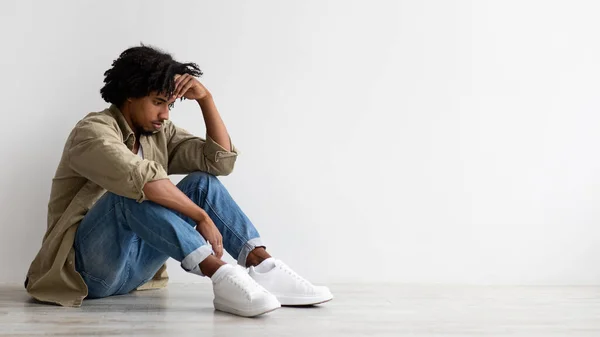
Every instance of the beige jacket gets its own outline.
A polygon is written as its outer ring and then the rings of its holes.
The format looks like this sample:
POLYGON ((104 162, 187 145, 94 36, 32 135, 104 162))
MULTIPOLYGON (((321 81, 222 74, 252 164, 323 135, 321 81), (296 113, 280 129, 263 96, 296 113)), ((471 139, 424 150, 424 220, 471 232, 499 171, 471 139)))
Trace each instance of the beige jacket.
MULTIPOLYGON (((147 182, 167 178, 168 174, 185 174, 195 171, 203 171, 216 175, 227 175, 232 172, 237 156, 237 151, 233 144, 230 152, 208 137, 204 139, 195 136, 167 121, 158 132, 149 136, 141 136, 140 140, 144 153, 144 160, 132 152, 135 141, 135 136, 117 107, 113 105, 102 112, 91 113, 77 123, 67 139, 64 150, 53 180, 48 208, 47 229, 40 249, 30 266, 26 281, 26 289, 31 296, 38 300, 68 306, 80 306, 87 293, 87 286, 75 268, 73 243, 78 225, 90 208, 107 191, 142 202, 146 199, 142 188, 147 182)), ((169 279, 164 264, 153 279, 138 289, 148 289, 164 287, 169 279)))

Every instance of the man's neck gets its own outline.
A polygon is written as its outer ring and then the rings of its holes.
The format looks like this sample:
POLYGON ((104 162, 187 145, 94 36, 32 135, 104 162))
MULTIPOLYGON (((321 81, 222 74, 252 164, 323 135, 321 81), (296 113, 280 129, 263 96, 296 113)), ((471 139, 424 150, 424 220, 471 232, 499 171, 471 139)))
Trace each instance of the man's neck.
POLYGON ((135 137, 136 143, 137 144, 139 144, 140 133, 134 125, 131 116, 129 109, 125 105, 119 108, 119 109, 123 115, 128 125, 133 132, 135 137))

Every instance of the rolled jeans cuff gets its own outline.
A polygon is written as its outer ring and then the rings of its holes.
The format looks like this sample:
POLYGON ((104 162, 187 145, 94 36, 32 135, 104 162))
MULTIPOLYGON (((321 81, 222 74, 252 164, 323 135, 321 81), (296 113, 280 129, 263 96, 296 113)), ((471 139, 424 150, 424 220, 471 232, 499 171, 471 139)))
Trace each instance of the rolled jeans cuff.
POLYGON ((211 246, 207 244, 200 247, 193 251, 184 258, 181 262, 181 267, 188 272, 202 276, 204 276, 200 269, 199 264, 205 259, 213 253, 211 246))
POLYGON ((245 243, 241 250, 237 260, 238 264, 243 267, 246 267, 246 263, 247 259, 248 256, 251 251, 258 247, 265 247, 260 237, 258 238, 254 238, 245 243))

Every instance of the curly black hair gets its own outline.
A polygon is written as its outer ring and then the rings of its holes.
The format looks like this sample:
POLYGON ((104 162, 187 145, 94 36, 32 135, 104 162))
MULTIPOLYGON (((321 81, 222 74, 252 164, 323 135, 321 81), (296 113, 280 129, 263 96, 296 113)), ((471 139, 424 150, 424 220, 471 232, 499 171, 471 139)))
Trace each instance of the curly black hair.
POLYGON ((155 48, 141 44, 141 46, 133 47, 126 50, 112 63, 112 67, 105 72, 104 86, 100 91, 102 97, 106 102, 114 104, 120 108, 127 98, 138 98, 146 96, 155 91, 169 97, 173 94, 175 87, 174 76, 178 74, 189 74, 198 78, 203 74, 196 63, 181 63, 174 60, 171 55, 155 48))

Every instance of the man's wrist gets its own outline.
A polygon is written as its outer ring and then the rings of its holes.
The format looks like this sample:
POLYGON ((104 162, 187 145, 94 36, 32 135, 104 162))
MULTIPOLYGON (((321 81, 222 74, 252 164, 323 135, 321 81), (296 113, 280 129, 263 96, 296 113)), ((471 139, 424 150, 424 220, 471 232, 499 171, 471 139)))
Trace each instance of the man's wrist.
POLYGON ((207 95, 202 98, 196 100, 201 107, 205 105, 210 102, 212 102, 213 98, 211 94, 209 92, 207 95))
POLYGON ((206 220, 209 216, 206 211, 198 207, 198 211, 196 212, 195 213, 192 219, 196 222, 202 222, 206 220))

